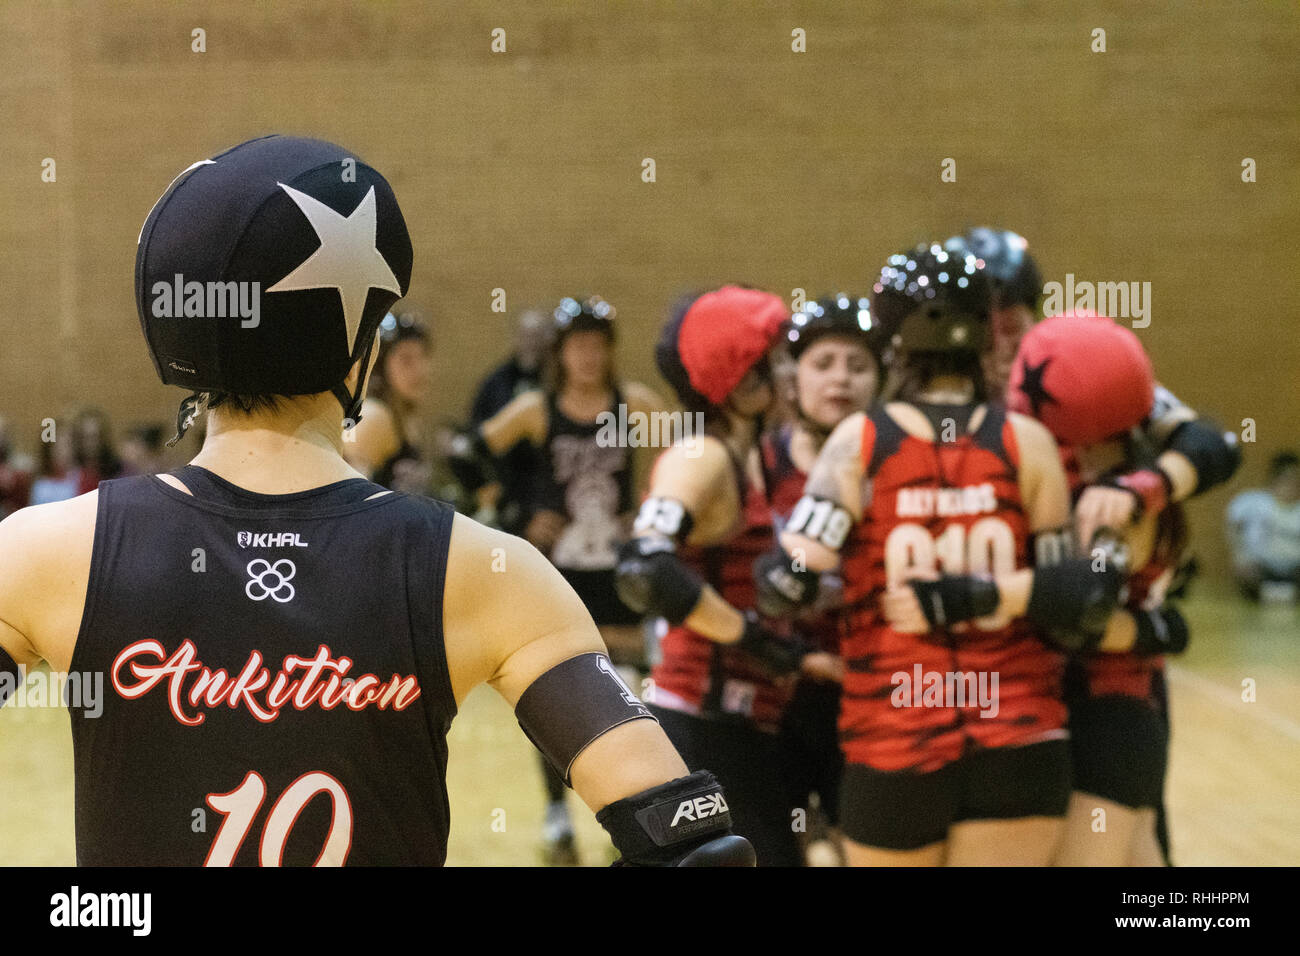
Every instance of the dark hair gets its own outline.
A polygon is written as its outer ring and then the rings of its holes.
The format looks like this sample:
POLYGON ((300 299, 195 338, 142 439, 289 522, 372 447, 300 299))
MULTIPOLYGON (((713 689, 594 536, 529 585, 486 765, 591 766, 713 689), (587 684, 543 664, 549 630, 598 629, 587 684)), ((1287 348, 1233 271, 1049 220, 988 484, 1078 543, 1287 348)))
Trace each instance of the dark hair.
POLYGON ((427 352, 432 349, 432 335, 423 313, 418 310, 404 310, 392 314, 391 320, 386 316, 380 326, 380 338, 377 356, 367 384, 367 395, 392 407, 391 389, 386 374, 386 363, 396 346, 407 341, 419 341, 427 352))
POLYGON ((572 335, 582 332, 594 332, 605 337, 609 350, 609 360, 606 372, 606 387, 612 391, 617 388, 618 380, 616 365, 615 343, 611 334, 603 330, 579 328, 555 335, 543 363, 542 370, 543 389, 556 396, 562 392, 566 384, 566 375, 563 364, 562 355, 564 344, 572 335))
POLYGON ((1282 473, 1291 468, 1300 466, 1300 458, 1294 451, 1283 451, 1272 457, 1269 468, 1269 481, 1276 480, 1282 473))
POLYGON ((251 414, 262 411, 273 412, 279 411, 281 399, 287 397, 273 394, 243 394, 224 392, 207 392, 207 408, 212 409, 223 405, 232 406, 246 414, 251 414))
POLYGON ((921 352, 905 353, 902 364, 905 380, 899 387, 898 394, 904 400, 910 400, 930 379, 942 375, 960 376, 971 380, 974 386, 973 401, 982 402, 988 398, 988 392, 983 373, 981 357, 977 352, 961 351, 957 352, 921 352))

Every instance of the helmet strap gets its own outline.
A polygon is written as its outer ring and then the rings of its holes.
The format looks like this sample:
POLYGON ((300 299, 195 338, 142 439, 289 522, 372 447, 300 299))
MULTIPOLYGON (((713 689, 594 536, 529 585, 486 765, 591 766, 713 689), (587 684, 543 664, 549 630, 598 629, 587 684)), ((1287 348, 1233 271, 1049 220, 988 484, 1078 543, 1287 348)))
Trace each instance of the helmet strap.
POLYGON ((176 434, 165 443, 168 448, 173 447, 179 442, 185 433, 193 424, 199 415, 206 411, 208 407, 208 392, 195 392, 182 400, 178 408, 176 420, 176 434))
POLYGON ((330 389, 343 407, 345 428, 353 427, 361 421, 361 408, 363 403, 370 370, 370 356, 374 346, 375 337, 371 335, 359 354, 360 368, 356 390, 350 393, 343 382, 330 389))

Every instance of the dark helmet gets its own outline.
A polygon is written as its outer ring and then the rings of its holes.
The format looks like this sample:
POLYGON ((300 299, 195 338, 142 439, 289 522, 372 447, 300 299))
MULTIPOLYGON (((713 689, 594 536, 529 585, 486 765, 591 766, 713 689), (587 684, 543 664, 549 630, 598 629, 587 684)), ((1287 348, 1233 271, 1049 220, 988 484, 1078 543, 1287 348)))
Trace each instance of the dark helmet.
POLYGON ((342 147, 319 140, 274 135, 252 140, 188 167, 171 185, 148 214, 138 241, 135 282, 139 318, 161 381, 193 390, 178 415, 178 434, 193 421, 199 392, 295 396, 333 390, 349 419, 358 420, 365 381, 352 394, 342 385, 354 362, 366 367, 380 321, 409 286, 412 264, 411 240, 393 191, 381 175, 342 147))
POLYGON ((869 352, 876 353, 879 339, 870 311, 869 297, 840 293, 807 303, 804 308, 791 316, 785 334, 789 354, 797 361, 812 343, 825 335, 837 335, 859 339, 869 352))
POLYGON ((428 324, 418 312, 406 310, 395 312, 388 312, 379 324, 380 344, 381 352, 404 341, 417 340, 427 345, 431 344, 432 338, 428 324))
POLYGON ((885 342, 905 353, 982 352, 987 346, 991 289, 982 261, 961 239, 951 239, 942 246, 936 243, 918 245, 911 250, 890 256, 873 288, 871 314, 885 342))
POLYGON ((1027 250, 1027 240, 1015 232, 984 227, 977 227, 969 230, 960 238, 983 262, 992 287, 993 308, 1022 304, 1036 311, 1042 294, 1043 280, 1036 263, 1027 250))
POLYGON ((567 336, 573 332, 588 331, 598 331, 607 336, 612 343, 615 337, 613 321, 617 313, 612 305, 597 295, 583 299, 576 297, 565 297, 553 312, 554 322, 553 347, 558 350, 567 336))

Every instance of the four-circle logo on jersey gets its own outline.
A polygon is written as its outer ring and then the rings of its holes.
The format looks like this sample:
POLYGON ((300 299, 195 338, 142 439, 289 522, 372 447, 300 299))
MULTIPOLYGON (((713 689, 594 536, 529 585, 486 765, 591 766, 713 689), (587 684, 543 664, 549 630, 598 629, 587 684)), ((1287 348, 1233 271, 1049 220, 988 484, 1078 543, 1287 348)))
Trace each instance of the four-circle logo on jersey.
POLYGON ((296 592, 293 585, 289 583, 296 573, 296 568, 292 561, 285 559, 278 560, 273 564, 264 559, 259 558, 250 562, 246 568, 250 578, 245 587, 246 596, 255 601, 262 601, 269 596, 279 603, 286 603, 294 598, 296 592))

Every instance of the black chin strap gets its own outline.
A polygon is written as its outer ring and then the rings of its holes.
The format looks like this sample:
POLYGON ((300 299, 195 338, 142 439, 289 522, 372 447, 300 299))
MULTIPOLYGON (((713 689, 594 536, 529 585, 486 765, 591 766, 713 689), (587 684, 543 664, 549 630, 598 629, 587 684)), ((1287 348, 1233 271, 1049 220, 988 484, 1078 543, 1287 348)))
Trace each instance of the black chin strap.
POLYGON ((375 336, 370 336, 359 357, 361 371, 355 393, 350 393, 342 382, 330 389, 342 406, 344 414, 344 430, 353 427, 361 421, 361 411, 369 375, 370 357, 375 341, 375 336))

